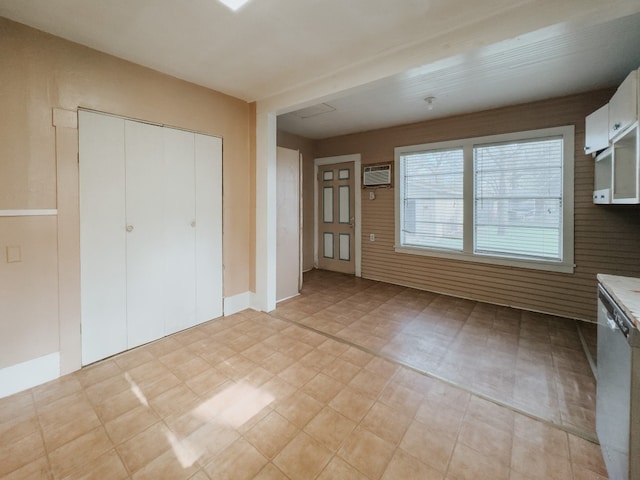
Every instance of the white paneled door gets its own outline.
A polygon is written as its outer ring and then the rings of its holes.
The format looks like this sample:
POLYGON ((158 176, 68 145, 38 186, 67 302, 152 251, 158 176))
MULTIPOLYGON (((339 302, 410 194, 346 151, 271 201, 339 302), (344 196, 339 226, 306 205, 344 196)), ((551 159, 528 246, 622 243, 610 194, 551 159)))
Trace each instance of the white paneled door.
POLYGON ((222 187, 221 178, 222 144, 219 138, 124 119, 92 112, 79 111, 82 326, 82 364, 87 364, 222 315, 222 187))

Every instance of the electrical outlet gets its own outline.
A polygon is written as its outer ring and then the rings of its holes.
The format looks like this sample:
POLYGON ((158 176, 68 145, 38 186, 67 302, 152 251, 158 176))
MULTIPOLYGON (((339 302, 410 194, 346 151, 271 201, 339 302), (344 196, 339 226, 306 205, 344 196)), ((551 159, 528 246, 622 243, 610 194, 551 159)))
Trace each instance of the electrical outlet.
POLYGON ((370 233, 369 240, 372 242, 376 241, 375 240, 375 235, 374 233, 370 233))

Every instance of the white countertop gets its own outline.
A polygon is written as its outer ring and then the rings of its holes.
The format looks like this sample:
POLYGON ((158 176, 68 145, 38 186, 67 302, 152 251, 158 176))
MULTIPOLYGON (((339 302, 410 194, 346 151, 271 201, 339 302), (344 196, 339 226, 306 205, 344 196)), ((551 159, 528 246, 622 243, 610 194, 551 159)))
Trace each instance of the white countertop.
POLYGON ((636 327, 640 327, 640 278, 627 277, 604 274, 598 274, 597 277, 599 281, 616 302, 636 325, 636 327))

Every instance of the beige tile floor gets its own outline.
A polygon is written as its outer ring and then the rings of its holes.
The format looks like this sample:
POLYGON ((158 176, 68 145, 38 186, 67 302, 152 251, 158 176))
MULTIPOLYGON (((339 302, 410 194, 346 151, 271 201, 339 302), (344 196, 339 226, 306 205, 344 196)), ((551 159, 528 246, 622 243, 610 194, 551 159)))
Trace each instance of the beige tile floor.
MULTIPOLYGON (((448 479, 453 480, 602 479, 607 477, 598 446, 583 438, 386 359, 358 347, 264 313, 245 311, 180 333, 92 365, 80 371, 0 401, 0 479, 26 479, 258 479, 325 480, 332 479, 448 479)), ((381 338, 409 311, 416 311, 428 296, 393 287, 351 280, 342 281, 341 295, 370 289, 396 293, 374 308, 387 313, 388 325, 381 318, 374 333, 381 338)), ((313 303, 331 313, 341 300, 316 297, 313 303)), ((315 282, 330 277, 310 278, 303 297, 282 307, 297 303, 313 311, 305 297, 315 282)), ((357 308, 354 300, 351 307, 339 310, 346 317, 357 308)), ((460 313, 477 309, 461 303, 460 313)), ((368 348, 375 346, 365 337, 368 348)))
MULTIPOLYGON (((595 440, 595 379, 578 332, 576 321, 456 298, 324 271, 313 271, 305 276, 303 294, 279 305, 274 314, 363 347, 375 353, 433 375, 595 440)), ((581 329, 589 345, 595 340, 594 324, 584 324, 581 329)))

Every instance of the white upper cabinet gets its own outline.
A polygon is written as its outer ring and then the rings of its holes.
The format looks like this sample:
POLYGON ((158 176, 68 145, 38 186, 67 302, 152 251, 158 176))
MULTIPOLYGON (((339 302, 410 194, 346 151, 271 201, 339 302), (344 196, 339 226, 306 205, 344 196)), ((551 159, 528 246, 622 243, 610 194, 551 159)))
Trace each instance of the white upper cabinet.
POLYGON ((617 137, 613 144, 612 199, 612 203, 635 204, 640 203, 640 139, 638 121, 631 126, 624 130, 619 137, 617 137))
POLYGON ((585 122, 585 153, 590 154, 597 152, 606 148, 609 146, 609 105, 607 104, 586 117, 585 122))
POLYGON ((585 118, 585 153, 596 153, 604 149, 596 158, 594 176, 594 188, 593 199, 594 203, 640 204, 640 129, 638 119, 640 111, 639 70, 634 70, 624 80, 606 106, 602 107, 585 118), (606 135, 602 127, 606 121, 607 129, 606 135))
POLYGON ((621 132, 636 121, 638 117, 638 71, 635 70, 630 73, 619 87, 609 102, 609 139, 613 139, 621 132))

